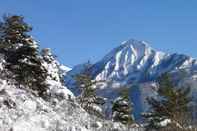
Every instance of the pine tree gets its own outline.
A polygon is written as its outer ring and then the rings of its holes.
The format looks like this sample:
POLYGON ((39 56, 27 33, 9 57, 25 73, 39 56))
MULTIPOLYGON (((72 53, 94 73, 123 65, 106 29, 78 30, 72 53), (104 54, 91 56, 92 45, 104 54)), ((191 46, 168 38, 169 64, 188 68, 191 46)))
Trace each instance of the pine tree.
POLYGON ((148 128, 159 128, 161 127, 160 122, 164 121, 164 120, 168 119, 171 121, 171 125, 179 125, 179 127, 184 127, 184 124, 186 124, 185 118, 189 115, 188 112, 188 103, 190 102, 191 98, 189 97, 190 89, 190 88, 186 87, 188 88, 180 87, 182 88, 177 88, 174 86, 169 74, 163 74, 159 79, 158 83, 159 83, 158 97, 157 98, 153 98, 153 97, 147 99, 149 103, 153 110, 152 112, 144 116, 144 117, 148 119, 149 123, 148 128))
POLYGON ((121 90, 120 95, 121 96, 117 98, 114 102, 112 108, 112 115, 113 121, 121 122, 122 124, 129 125, 133 123, 132 112, 132 107, 131 103, 129 99, 129 92, 127 88, 123 87, 123 90, 121 90))
POLYGON ((5 54, 5 58, 7 63, 6 68, 13 73, 13 77, 18 83, 20 88, 21 84, 22 85, 30 87, 32 90, 36 91, 41 95, 46 91, 47 85, 45 84, 45 80, 47 76, 46 71, 46 70, 42 65, 42 58, 40 55, 37 44, 30 35, 27 34, 33 29, 28 25, 28 24, 24 22, 24 18, 21 16, 14 15, 12 16, 8 16, 4 17, 4 21, 1 24, 0 31, 1 29, 0 44, 0 52, 4 54, 5 54))
POLYGON ((79 102, 82 108, 84 108, 88 113, 96 115, 100 117, 105 117, 103 116, 102 105, 106 104, 105 103, 105 99, 103 97, 97 96, 96 91, 96 84, 100 82, 101 81, 92 80, 92 79, 88 70, 89 67, 90 69, 90 66, 89 61, 87 65, 85 68, 83 73, 76 76, 76 78, 77 84, 80 90, 80 94, 78 98, 79 100, 79 102))

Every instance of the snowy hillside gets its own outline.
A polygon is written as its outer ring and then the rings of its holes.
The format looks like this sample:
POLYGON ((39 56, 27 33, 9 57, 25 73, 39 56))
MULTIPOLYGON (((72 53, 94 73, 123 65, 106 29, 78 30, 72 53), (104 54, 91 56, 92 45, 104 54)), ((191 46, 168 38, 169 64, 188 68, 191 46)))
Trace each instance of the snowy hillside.
MULTIPOLYGON (((68 87, 63 86, 60 80, 61 79, 58 74, 61 70, 57 63, 60 63, 54 59, 47 63, 44 64, 47 69, 49 74, 51 74, 47 81, 48 85, 48 93, 51 96, 46 98, 48 99, 46 100, 40 97, 33 93, 30 89, 23 86, 20 88, 14 84, 14 80, 10 79, 5 79, 1 73, 0 86, 0 130, 3 131, 94 131, 92 130, 99 131, 109 131, 115 129, 123 131, 127 129, 119 123, 114 123, 100 119, 94 116, 89 115, 85 110, 83 110, 75 100, 75 97, 71 91, 66 88, 68 87), (53 67, 53 69, 50 68, 53 67)), ((6 64, 2 56, 1 58, 0 67, 0 72, 4 72, 4 65, 6 64)), ((49 54, 45 55, 46 56, 50 56, 49 54)))
POLYGON ((114 123, 111 121, 107 121, 88 114, 85 110, 81 108, 79 104, 76 102, 75 97, 71 91, 64 85, 62 79, 69 69, 64 66, 60 64, 58 60, 54 58, 49 48, 42 50, 42 56, 44 59, 43 63, 42 63, 47 70, 48 78, 47 76, 46 82, 48 86, 47 93, 47 97, 40 97, 33 91, 29 88, 21 85, 19 88, 15 80, 4 76, 8 73, 5 68, 6 62, 3 55, 0 54, 0 91, 0 130, 3 131, 94 131, 108 131, 116 129, 118 131, 127 131, 126 127, 119 123, 114 123))

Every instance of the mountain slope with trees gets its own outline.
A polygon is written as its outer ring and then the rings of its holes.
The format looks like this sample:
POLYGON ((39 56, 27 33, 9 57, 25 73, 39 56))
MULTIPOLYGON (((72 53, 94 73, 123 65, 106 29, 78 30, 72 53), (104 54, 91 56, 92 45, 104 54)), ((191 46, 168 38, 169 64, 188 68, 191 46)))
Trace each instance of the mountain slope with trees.
MULTIPOLYGON (((64 66, 58 61, 49 48, 41 49, 36 41, 30 34, 32 27, 27 24, 22 16, 14 15, 7 16, 4 16, 2 21, 0 23, 0 118, 0 130, 5 131, 94 131, 108 131, 110 130, 125 131, 129 130, 125 126, 120 123, 113 123, 112 121, 103 119, 97 116, 93 112, 91 115, 89 106, 83 106, 81 104, 69 89, 65 86, 64 77, 67 73, 69 69, 64 66)), ((93 96, 92 98, 98 100, 93 102, 102 104, 102 100, 94 94, 94 90, 87 86, 87 90, 84 90, 84 94, 89 93, 93 96)), ((90 84, 84 79, 80 79, 85 84, 90 84)), ((83 100, 88 98, 86 96, 82 95, 83 100)), ((87 79, 91 83, 91 79, 87 79)))

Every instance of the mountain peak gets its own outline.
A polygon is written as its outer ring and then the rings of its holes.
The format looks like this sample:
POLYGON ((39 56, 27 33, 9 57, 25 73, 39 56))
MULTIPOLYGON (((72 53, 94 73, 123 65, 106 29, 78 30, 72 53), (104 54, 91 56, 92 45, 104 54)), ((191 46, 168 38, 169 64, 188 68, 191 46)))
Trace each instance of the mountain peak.
POLYGON ((94 64, 92 68, 94 68, 92 72, 93 72, 93 76, 98 80, 102 80, 111 79, 118 81, 122 81, 123 79, 129 83, 131 82, 140 81, 144 81, 156 78, 156 77, 165 72, 170 72, 183 67, 187 67, 189 68, 193 66, 192 62, 194 61, 189 59, 191 58, 184 55, 178 54, 170 54, 159 51, 156 50, 149 46, 150 45, 146 42, 133 39, 129 39, 129 40, 122 42, 121 45, 115 48, 101 59, 101 60, 94 64))
POLYGON ((121 45, 126 46, 140 47, 150 47, 148 43, 145 41, 141 41, 134 39, 130 39, 126 41, 123 41, 121 44, 121 45))
POLYGON ((149 46, 147 42, 143 41, 141 41, 133 39, 129 39, 129 40, 122 42, 121 45, 115 48, 103 58, 106 60, 108 60, 114 58, 125 60, 127 59, 127 62, 131 61, 133 62, 140 59, 144 56, 146 56, 152 54, 152 52, 156 52, 157 51, 153 51, 155 50, 149 46))

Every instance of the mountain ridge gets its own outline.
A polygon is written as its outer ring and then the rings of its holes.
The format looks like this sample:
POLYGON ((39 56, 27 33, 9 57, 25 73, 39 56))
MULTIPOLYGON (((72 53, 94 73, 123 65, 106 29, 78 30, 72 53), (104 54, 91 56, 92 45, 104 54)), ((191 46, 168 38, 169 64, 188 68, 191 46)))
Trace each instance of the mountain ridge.
MULTIPOLYGON (((119 46, 113 49, 106 55, 102 59, 95 63, 90 65, 86 63, 75 66, 72 70, 68 72, 65 78, 66 86, 76 95, 80 94, 78 90, 74 79, 77 74, 83 73, 88 66, 88 70, 93 79, 98 81, 103 80, 107 82, 97 86, 99 95, 108 99, 107 105, 106 105, 109 109, 108 114, 110 114, 111 101, 118 97, 118 91, 123 87, 128 85, 131 89, 134 85, 136 88, 130 90, 130 97, 134 104, 134 110, 135 118, 141 120, 140 114, 148 110, 148 105, 146 102, 146 98, 156 94, 157 86, 154 81, 164 73, 169 73, 173 76, 173 80, 177 82, 186 83, 193 83, 193 85, 197 84, 197 78, 196 80, 197 72, 197 60, 187 55, 174 53, 173 54, 165 53, 161 51, 157 51, 149 46, 148 42, 131 39, 123 42, 119 46), (184 78, 181 77, 184 76, 184 78)), ((191 90, 197 90, 195 87, 191 90)))
MULTIPOLYGON (((196 60, 193 58, 186 55, 174 53, 174 54, 165 53, 160 51, 156 51, 145 42, 143 41, 139 41, 132 39, 129 40, 125 42, 124 42, 119 46, 106 55, 99 61, 92 65, 91 69, 90 69, 94 77, 98 80, 105 80, 109 78, 118 80, 119 78, 121 81, 121 76, 125 77, 129 74, 135 73, 139 73, 138 74, 140 78, 137 78, 137 75, 132 77, 135 77, 134 80, 138 81, 142 80, 143 73, 145 72, 149 72, 150 79, 152 80, 154 76, 158 76, 162 74, 163 73, 172 71, 179 68, 183 68, 190 67, 194 65, 196 65, 196 60)), ((128 78, 129 81, 129 79, 133 80, 132 78, 128 78)))

